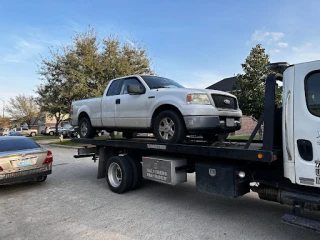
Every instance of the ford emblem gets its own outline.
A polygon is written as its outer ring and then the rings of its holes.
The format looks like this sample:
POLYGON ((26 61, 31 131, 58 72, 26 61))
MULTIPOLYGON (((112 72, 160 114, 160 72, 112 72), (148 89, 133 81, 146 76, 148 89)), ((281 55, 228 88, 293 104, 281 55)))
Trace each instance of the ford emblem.
POLYGON ((231 103, 230 100, 226 99, 224 99, 224 103, 229 105, 231 103))

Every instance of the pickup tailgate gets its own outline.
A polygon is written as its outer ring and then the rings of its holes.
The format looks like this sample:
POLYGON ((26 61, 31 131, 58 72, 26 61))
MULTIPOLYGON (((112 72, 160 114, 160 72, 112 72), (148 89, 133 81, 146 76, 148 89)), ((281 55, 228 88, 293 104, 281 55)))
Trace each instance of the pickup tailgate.
POLYGON ((101 122, 101 102, 102 98, 92 98, 88 99, 80 100, 72 102, 72 113, 71 117, 73 126, 76 126, 80 123, 78 122, 80 114, 87 114, 91 120, 91 124, 96 127, 102 125, 101 122))

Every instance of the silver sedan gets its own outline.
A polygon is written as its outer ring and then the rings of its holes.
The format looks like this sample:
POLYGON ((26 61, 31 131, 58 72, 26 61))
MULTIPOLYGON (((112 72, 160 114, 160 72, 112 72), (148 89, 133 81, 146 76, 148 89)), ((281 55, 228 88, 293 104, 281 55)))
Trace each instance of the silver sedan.
POLYGON ((23 137, 14 137, 9 136, 5 137, 0 137, 0 184, 7 183, 16 182, 26 180, 35 180, 41 182, 45 181, 47 177, 52 171, 52 165, 53 157, 51 151, 46 150, 39 146, 36 142, 29 138, 23 137))

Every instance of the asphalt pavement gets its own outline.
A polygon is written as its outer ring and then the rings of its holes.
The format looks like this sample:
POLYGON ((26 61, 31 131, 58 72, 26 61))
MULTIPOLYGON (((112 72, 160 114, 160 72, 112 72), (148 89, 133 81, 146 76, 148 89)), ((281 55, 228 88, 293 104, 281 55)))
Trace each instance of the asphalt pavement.
POLYGON ((77 239, 138 239, 247 239, 301 239, 305 240, 320 239, 320 235, 310 231, 283 224, 280 220, 281 216, 290 211, 289 207, 275 203, 259 200, 256 194, 252 193, 237 199, 231 199, 198 192, 195 188, 194 174, 188 174, 188 182, 173 187, 168 185, 147 181, 143 188, 123 194, 115 194, 108 189, 105 179, 96 180, 97 166, 90 158, 80 159, 72 158, 77 149, 69 149, 50 146, 46 146, 54 155, 53 174, 49 176, 46 182, 42 183, 31 182, 0 186, 0 240, 21 239, 25 240, 60 239, 66 240, 77 239))

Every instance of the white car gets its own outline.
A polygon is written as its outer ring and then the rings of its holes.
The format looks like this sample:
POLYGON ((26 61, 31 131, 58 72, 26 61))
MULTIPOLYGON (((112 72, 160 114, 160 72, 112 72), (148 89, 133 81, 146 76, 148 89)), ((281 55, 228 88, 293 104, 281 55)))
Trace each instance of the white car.
MULTIPOLYGON (((46 127, 44 133, 45 135, 49 135, 51 136, 55 135, 56 129, 56 127, 46 127)), ((64 130, 67 130, 61 127, 58 127, 58 132, 60 132, 64 130)))
POLYGON ((123 136, 129 138, 136 132, 144 133, 148 132, 153 133, 158 141, 164 143, 179 143, 183 142, 187 134, 201 135, 207 140, 214 141, 221 137, 226 138, 230 132, 233 132, 241 128, 241 120, 242 114, 235 96, 226 92, 204 89, 189 89, 184 87, 172 80, 161 77, 149 75, 134 75, 115 79, 110 81, 101 98, 96 98, 74 101, 71 108, 71 117, 73 126, 79 126, 79 133, 82 138, 93 138, 95 130, 99 129, 109 131, 119 131, 123 132, 123 136))

